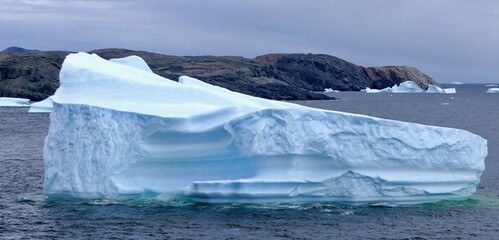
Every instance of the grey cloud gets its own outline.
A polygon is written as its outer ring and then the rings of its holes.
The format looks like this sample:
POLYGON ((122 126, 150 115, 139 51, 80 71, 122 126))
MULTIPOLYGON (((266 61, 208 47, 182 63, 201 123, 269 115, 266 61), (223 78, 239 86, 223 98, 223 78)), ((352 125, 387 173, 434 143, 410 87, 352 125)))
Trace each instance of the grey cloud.
POLYGON ((394 65, 412 65, 431 75, 438 81, 499 82, 499 49, 495 46, 499 39, 499 1, 426 0, 420 1, 403 1, 395 0, 373 1, 366 0, 350 1, 300 1, 276 0, 234 1, 230 0, 204 1, 159 0, 141 1, 126 0, 122 1, 80 1, 46 0, 0 1, 0 48, 14 45, 45 50, 58 49, 81 51, 107 47, 120 47, 179 55, 240 55, 251 57, 270 52, 306 52, 331 54, 365 66, 394 65))

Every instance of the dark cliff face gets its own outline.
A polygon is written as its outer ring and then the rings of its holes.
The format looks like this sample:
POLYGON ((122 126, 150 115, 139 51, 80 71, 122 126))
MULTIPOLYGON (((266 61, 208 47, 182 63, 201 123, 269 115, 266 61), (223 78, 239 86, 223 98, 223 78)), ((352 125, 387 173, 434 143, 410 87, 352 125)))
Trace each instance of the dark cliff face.
POLYGON ((62 63, 69 52, 59 52, 41 52, 19 53, 12 53, 10 54, 0 53, 0 96, 11 97, 17 97, 28 98, 34 101, 42 100, 54 93, 59 86, 59 73, 62 63))
POLYGON ((317 54, 270 54, 257 57, 256 59, 262 61, 272 64, 277 70, 283 74, 283 79, 289 83, 313 91, 320 91, 326 88, 330 88, 342 91, 358 91, 367 87, 379 89, 392 86, 409 80, 414 82, 424 89, 430 84, 439 86, 439 84, 431 78, 415 68, 406 66, 371 67, 366 68, 329 55, 317 54))
POLYGON ((441 86, 441 85, 425 74, 413 67, 405 66, 388 66, 384 67, 374 67, 364 68, 363 72, 370 81, 370 87, 376 89, 382 89, 387 87, 391 87, 396 84, 409 80, 414 82, 423 89, 427 89, 428 85, 432 85, 441 86))
POLYGON ((290 84, 298 86, 313 91, 322 91, 326 88, 331 88, 342 91, 358 91, 369 85, 369 80, 358 71, 359 66, 353 64, 341 59, 332 56, 319 54, 272 54, 260 56, 254 59, 267 62, 271 64, 282 74, 282 78, 290 84))
MULTIPOLYGON (((344 91, 349 90, 357 91, 366 87, 377 88, 384 88, 408 80, 414 81, 424 88, 429 84, 439 85, 429 77, 411 67, 387 67, 365 68, 332 56, 319 54, 271 54, 257 57, 253 59, 233 56, 216 57, 212 56, 173 56, 141 51, 137 51, 122 49, 101 49, 92 51, 105 59, 124 57, 134 55, 142 57, 149 65, 152 71, 159 75, 176 81, 179 76, 186 75, 235 91, 251 95, 271 99, 290 100, 331 99, 325 95, 310 91, 321 91, 325 88, 331 88, 344 91)), ((0 96, 17 97, 24 97, 36 101, 41 100, 53 94, 59 85, 59 72, 65 57, 70 52, 56 51, 48 52, 12 53, 0 53, 0 96)))

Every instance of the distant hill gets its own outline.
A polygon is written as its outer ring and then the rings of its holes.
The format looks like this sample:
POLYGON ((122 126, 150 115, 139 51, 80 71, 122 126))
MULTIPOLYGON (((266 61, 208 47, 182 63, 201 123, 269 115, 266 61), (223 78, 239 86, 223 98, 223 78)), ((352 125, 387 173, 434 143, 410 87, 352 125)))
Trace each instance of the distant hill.
MULTIPOLYGON (((332 99, 326 95, 314 92, 330 88, 345 91, 358 91, 366 87, 375 88, 389 87, 407 80, 414 81, 425 90, 429 84, 440 85, 430 77, 412 67, 404 66, 372 67, 366 68, 329 55, 319 54, 268 54, 251 59, 237 56, 174 56, 142 51, 137 51, 125 49, 100 49, 91 51, 106 59, 136 55, 142 57, 149 65, 152 71, 157 74, 175 81, 181 76, 185 75, 197 78, 203 81, 235 91, 263 98, 282 100, 297 100, 332 99)), ((53 94, 59 85, 59 72, 65 57, 70 52, 60 51, 40 51, 24 53, 0 53, 0 96, 28 98, 32 100, 41 100, 53 94)))
POLYGON ((26 53, 35 52, 39 52, 39 50, 31 50, 19 47, 13 46, 5 49, 0 53, 26 53))

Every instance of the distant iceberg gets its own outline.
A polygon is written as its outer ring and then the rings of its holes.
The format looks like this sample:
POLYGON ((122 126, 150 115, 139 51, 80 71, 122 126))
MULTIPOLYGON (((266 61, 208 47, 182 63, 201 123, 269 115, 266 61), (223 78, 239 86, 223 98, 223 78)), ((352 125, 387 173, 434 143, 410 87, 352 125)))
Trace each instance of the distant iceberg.
POLYGON ((392 87, 388 87, 380 90, 368 88, 361 90, 367 93, 419 93, 424 92, 424 90, 420 88, 417 84, 411 81, 406 81, 399 84, 400 85, 395 85, 392 87))
POLYGON ((456 93, 456 89, 454 88, 441 88, 437 86, 433 85, 429 85, 427 91, 426 89, 426 93, 443 93, 452 94, 456 93))
POLYGON ((456 92, 455 88, 448 88, 444 89, 434 85, 429 85, 427 90, 425 91, 418 86, 415 82, 410 81, 407 81, 403 82, 398 85, 394 85, 393 87, 389 87, 382 89, 372 89, 368 87, 368 88, 360 90, 363 92, 370 93, 424 93, 422 92, 431 93, 456 93, 456 92))
POLYGON ((52 98, 54 105, 49 132, 44 145, 45 174, 44 191, 51 196, 91 198, 174 198, 205 202, 301 202, 332 201, 346 204, 411 203, 431 202, 446 199, 467 199, 474 193, 484 167, 484 160, 487 154, 487 141, 481 137, 463 130, 421 125, 340 112, 315 109, 289 103, 256 98, 211 85, 189 77, 180 77, 179 82, 170 81, 142 68, 105 60, 96 55, 78 53, 67 56, 60 73, 61 86, 52 98))
POLYGON ((29 101, 31 100, 24 98, 16 98, 4 97, 0 97, 0 107, 29 107, 29 101))
POLYGON ((465 83, 461 82, 455 81, 457 82, 452 82, 449 84, 456 85, 462 85, 465 83))
POLYGON ((456 88, 444 88, 444 92, 448 94, 455 94, 456 92, 456 88))
POLYGON ((325 87, 324 92, 330 93, 328 92, 341 92, 339 90, 335 90, 331 88, 326 88, 325 87))
POLYGON ((490 88, 485 92, 488 93, 499 93, 499 88, 490 88))

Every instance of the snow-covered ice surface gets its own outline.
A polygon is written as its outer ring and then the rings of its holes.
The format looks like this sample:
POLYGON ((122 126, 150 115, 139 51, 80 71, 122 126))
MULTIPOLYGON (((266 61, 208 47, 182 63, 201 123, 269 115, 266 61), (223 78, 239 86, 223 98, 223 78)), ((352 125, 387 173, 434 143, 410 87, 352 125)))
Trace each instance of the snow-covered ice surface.
POLYGON ((348 204, 403 203, 416 203, 436 201, 444 199, 466 199, 474 193, 484 167, 484 159, 487 154, 487 141, 481 137, 463 130, 429 126, 382 119, 359 115, 309 108, 293 104, 262 99, 240 94, 187 77, 181 77, 178 82, 170 81, 140 68, 104 60, 94 54, 78 53, 67 57, 60 72, 61 86, 53 97, 54 109, 51 115, 51 124, 44 148, 45 170, 45 194, 57 196, 91 198, 110 197, 171 199, 175 198, 206 202, 275 202, 333 201, 348 204))
POLYGON ((29 99, 21 98, 20 98, 1 97, 0 98, 0 107, 29 107, 29 99))
MULTIPOLYGON (((144 60, 137 56, 134 55, 122 58, 110 59, 109 61, 136 68, 147 71, 152 72, 152 71, 144 60)), ((39 102, 33 103, 30 106, 30 108, 28 112, 34 113, 43 112, 52 112, 53 108, 53 102, 51 98, 51 97, 39 102)))
POLYGON ((490 93, 499 93, 499 88, 487 88, 489 89, 485 92, 490 93))
POLYGON ((39 102, 34 103, 30 104, 30 108, 28 112, 32 113, 45 112, 51 112, 53 108, 53 103, 51 97, 49 97, 39 102))
POLYGON ((152 71, 145 61, 141 58, 135 55, 131 55, 133 56, 127 56, 129 57, 110 59, 109 61, 118 63, 129 66, 137 68, 143 70, 147 71, 152 72, 152 71))

